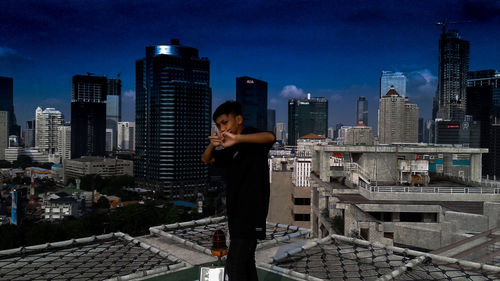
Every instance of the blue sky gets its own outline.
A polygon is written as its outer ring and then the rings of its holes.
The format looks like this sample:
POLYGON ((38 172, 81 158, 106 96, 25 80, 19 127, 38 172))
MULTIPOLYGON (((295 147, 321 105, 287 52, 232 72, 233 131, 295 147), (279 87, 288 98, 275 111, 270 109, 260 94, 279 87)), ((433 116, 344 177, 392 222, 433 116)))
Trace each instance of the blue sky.
POLYGON ((168 43, 172 37, 180 39, 181 44, 198 48, 201 56, 208 57, 211 63, 211 83, 214 107, 226 100, 235 98, 235 78, 246 75, 267 81, 269 85, 269 107, 277 109, 277 122, 287 122, 287 98, 302 96, 309 92, 313 95, 329 98, 329 127, 338 123, 353 124, 355 115, 355 101, 359 95, 367 96, 369 101, 369 125, 375 125, 378 103, 379 76, 382 70, 405 71, 409 77, 407 93, 411 100, 420 106, 422 118, 430 118, 432 99, 437 86, 438 40, 442 28, 434 24, 444 18, 471 22, 449 26, 459 29, 463 39, 471 41, 470 70, 500 69, 500 1, 493 0, 465 1, 270 1, 7 1, 0 2, 0 76, 14 77, 14 91, 15 109, 19 124, 33 117, 37 106, 58 108, 70 119, 71 76, 88 72, 114 77, 120 72, 123 83, 123 120, 134 120, 135 60, 143 58, 146 45, 168 43))

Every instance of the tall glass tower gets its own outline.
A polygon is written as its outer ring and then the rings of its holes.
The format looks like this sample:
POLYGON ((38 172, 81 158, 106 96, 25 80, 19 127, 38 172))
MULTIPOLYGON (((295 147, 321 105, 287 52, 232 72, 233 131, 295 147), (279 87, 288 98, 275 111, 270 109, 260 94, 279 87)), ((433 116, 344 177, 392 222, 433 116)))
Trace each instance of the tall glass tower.
POLYGON ((466 98, 467 76, 469 65, 469 50, 470 46, 469 41, 463 40, 457 30, 453 30, 446 32, 444 29, 439 42, 439 65, 437 101, 438 108, 436 117, 444 120, 463 121, 466 109, 466 98))
POLYGON ((8 111, 8 134, 13 135, 20 136, 20 126, 17 125, 16 117, 14 112, 13 95, 13 78, 7 77, 0 77, 0 111, 8 111))
POLYGON ((119 78, 115 79, 107 79, 108 86, 107 87, 106 110, 106 129, 112 129, 112 150, 117 150, 117 130, 118 124, 121 120, 121 90, 122 86, 121 81, 119 78))
POLYGON ((244 124, 264 131, 268 129, 267 126, 267 92, 268 86, 267 82, 245 76, 236 78, 236 99, 242 106, 244 124))
POLYGON ((191 47, 181 46, 179 41, 174 39, 169 45, 155 45, 146 47, 146 57, 136 62, 136 151, 134 163, 134 169, 136 185, 144 188, 163 192, 163 195, 171 199, 188 197, 192 198, 208 187, 208 167, 201 162, 200 158, 207 145, 211 127, 211 89, 209 85, 209 59, 198 57, 198 50, 191 47))
POLYGON ((406 86, 407 78, 405 74, 401 72, 386 71, 382 71, 381 73, 380 82, 380 91, 379 96, 380 98, 386 94, 391 88, 392 86, 402 97, 406 97, 406 86))
POLYGON ((360 96, 357 101, 356 114, 356 124, 363 124, 366 126, 368 126, 368 102, 364 96, 360 96))
POLYGON ((311 133, 319 135, 327 136, 328 126, 328 100, 322 97, 311 98, 309 93, 306 99, 290 99, 288 102, 288 145, 297 145, 297 139, 311 133))

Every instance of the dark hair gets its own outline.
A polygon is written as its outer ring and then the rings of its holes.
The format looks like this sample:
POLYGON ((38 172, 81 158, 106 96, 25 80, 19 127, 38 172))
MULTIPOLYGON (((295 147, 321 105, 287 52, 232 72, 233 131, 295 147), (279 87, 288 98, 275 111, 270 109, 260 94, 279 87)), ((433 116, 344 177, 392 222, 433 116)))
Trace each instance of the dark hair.
POLYGON ((242 115, 242 108, 240 103, 236 101, 227 101, 220 105, 219 105, 213 114, 213 121, 215 122, 216 119, 220 116, 224 114, 228 114, 226 115, 232 114, 235 116, 242 115))

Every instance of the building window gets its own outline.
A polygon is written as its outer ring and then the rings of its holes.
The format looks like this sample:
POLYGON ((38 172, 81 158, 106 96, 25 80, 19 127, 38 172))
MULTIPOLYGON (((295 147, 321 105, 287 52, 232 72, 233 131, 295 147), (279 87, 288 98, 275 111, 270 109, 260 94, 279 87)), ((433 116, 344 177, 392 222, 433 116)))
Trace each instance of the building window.
POLYGON ((311 201, 310 203, 310 198, 294 198, 294 204, 297 205, 310 205, 311 201))
POLYGON ((295 214, 294 216, 294 220, 297 221, 310 221, 310 214, 295 214))

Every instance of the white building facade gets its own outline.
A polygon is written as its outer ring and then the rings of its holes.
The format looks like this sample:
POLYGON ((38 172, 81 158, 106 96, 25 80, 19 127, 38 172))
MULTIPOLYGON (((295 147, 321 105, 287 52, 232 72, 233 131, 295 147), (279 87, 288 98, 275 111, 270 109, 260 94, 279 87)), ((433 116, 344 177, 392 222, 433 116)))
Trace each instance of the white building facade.
POLYGON ((47 155, 53 155, 57 154, 58 140, 58 133, 59 127, 63 126, 64 122, 64 117, 62 113, 54 108, 47 108, 43 111, 39 106, 36 110, 36 118, 35 141, 35 145, 39 151, 47 155))
POLYGON ((135 151, 135 122, 118 122, 117 136, 118 140, 118 149, 120 150, 124 150, 135 151))
POLYGON ((58 138, 57 149, 59 157, 61 162, 65 159, 71 159, 71 126, 60 126, 58 129, 58 138))

